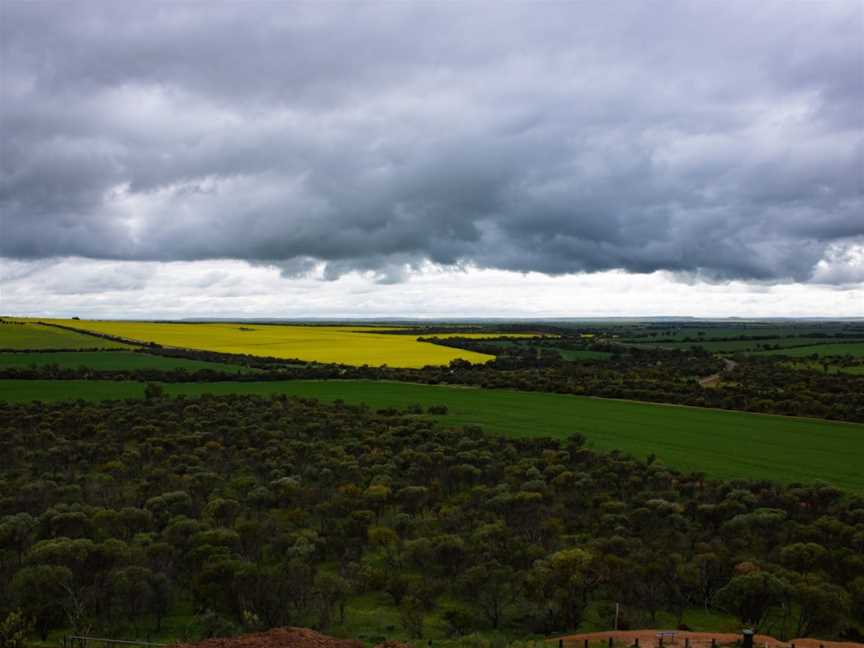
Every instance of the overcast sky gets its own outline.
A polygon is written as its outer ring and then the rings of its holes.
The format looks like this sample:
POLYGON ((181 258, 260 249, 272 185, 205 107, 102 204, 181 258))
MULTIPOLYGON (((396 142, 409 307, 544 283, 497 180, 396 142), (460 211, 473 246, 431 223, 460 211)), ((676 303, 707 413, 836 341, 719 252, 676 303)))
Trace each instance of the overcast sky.
POLYGON ((849 2, 286 2, 1 2, 2 53, 0 195, 0 313, 115 317, 250 316, 692 315, 711 316, 864 316, 864 2, 849 2))

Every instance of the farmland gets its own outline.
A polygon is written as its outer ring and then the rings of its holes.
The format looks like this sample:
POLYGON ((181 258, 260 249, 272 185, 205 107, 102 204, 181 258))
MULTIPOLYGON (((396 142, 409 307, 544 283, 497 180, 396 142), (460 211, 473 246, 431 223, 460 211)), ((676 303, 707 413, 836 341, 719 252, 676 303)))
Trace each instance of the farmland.
POLYGON ((633 345, 642 348, 663 348, 685 350, 697 346, 701 347, 710 352, 728 354, 739 353, 801 355, 809 355, 813 353, 824 355, 831 355, 849 353, 855 353, 852 349, 856 347, 864 350, 864 342, 837 343, 823 338, 809 338, 787 337, 762 340, 722 340, 682 342, 674 341, 669 342, 639 343, 633 345))
MULTIPOLYGON (((491 356, 417 341, 418 335, 398 335, 386 332, 387 327, 294 326, 290 325, 170 323, 54 320, 53 323, 140 342, 152 342, 164 346, 196 349, 236 354, 247 354, 319 362, 377 366, 383 364, 402 367, 420 367, 426 365, 445 365, 457 358, 480 363, 490 360, 491 356)), ((472 333, 478 337, 489 336, 472 333)))
MULTIPOLYGON (((691 543, 722 543, 722 570, 729 575, 742 558, 733 548, 742 527, 782 512, 787 538, 816 519, 854 525, 853 503, 864 491, 864 412, 859 359, 818 359, 749 353, 763 345, 847 352, 860 344, 851 329, 778 327, 770 340, 741 339, 741 329, 705 328, 703 349, 693 349, 694 329, 686 326, 659 344, 650 334, 624 339, 615 328, 582 330, 555 326, 334 326, 239 323, 100 322, 19 320, 30 338, 0 354, 0 422, 6 421, 1 441, 19 460, 20 471, 6 475, 6 493, 24 493, 46 475, 63 473, 74 483, 60 484, 44 505, 19 497, 10 509, 50 519, 75 543, 122 533, 102 524, 118 511, 148 519, 141 530, 195 571, 165 570, 157 555, 129 552, 130 575, 153 574, 175 599, 157 638, 171 643, 178 633, 207 634, 205 617, 191 611, 204 600, 224 619, 237 618, 218 593, 259 583, 296 588, 298 575, 312 565, 308 587, 344 582, 346 621, 328 625, 338 635, 361 637, 407 636, 405 607, 392 596, 406 583, 425 598, 424 633, 444 647, 452 630, 453 606, 465 612, 465 627, 483 634, 490 628, 474 595, 489 596, 486 566, 502 564, 504 581, 521 585, 547 578, 542 561, 568 555, 576 537, 599 569, 611 543, 628 566, 625 581, 647 591, 683 532, 691 543), (432 568, 427 553, 440 543, 479 565, 458 576, 432 568), (337 577, 333 559, 345 552, 346 542, 355 548, 352 571, 337 577), (500 534, 506 550, 488 560, 487 533, 500 534), (262 541, 263 566, 257 568, 244 552, 262 541), (417 569, 435 582, 428 594, 414 580, 417 569), (327 549, 313 556, 304 548, 308 537, 327 549), (144 505, 142 514, 127 507, 130 492, 144 505), (200 529, 184 545, 178 528, 200 529), (550 555, 535 538, 539 532, 555 548, 550 555), (302 561, 278 562, 296 550, 302 561), (119 338, 141 348, 121 345, 100 335, 119 338), (63 459, 75 447, 74 469, 63 459), (213 581, 236 567, 239 575, 213 581), (87 334, 59 327, 86 327, 87 334)), ((672 589, 663 595, 656 621, 708 630, 738 625, 721 607, 689 604, 684 610, 672 589)), ((609 603, 621 597, 618 584, 593 591, 580 630, 607 628, 609 603)), ((525 626, 518 608, 504 606, 503 627, 515 637, 546 626, 525 626)), ((777 547, 759 545, 757 529, 746 558, 774 561, 777 547)), ((808 532, 807 540, 836 549, 830 523, 808 532)), ((644 625, 650 600, 634 593, 626 607, 644 625)), ((117 602, 90 612, 106 629, 121 610, 117 602)), ((280 618, 285 622, 321 623, 314 606, 280 618)), ((54 527, 38 528, 40 544, 25 561, 42 560, 42 542, 57 542, 54 527)), ((267 590, 256 586, 241 595, 261 606, 267 590)), ((828 575, 832 583, 845 583, 843 567, 828 575)), ((95 584, 124 573, 107 570, 95 584)), ((519 606, 534 604, 523 591, 519 606)))
MULTIPOLYGON (((625 344, 608 331, 572 331, 554 326, 490 328, 431 325, 405 327, 59 321, 60 326, 87 327, 93 336, 27 322, 26 330, 104 345, 102 334, 167 347, 94 351, 23 350, 0 352, 0 442, 16 463, 3 483, 8 514, 0 519, 0 543, 22 511, 33 518, 38 541, 18 564, 7 548, 7 572, 20 583, 31 577, 30 563, 46 565, 93 596, 92 618, 114 636, 129 636, 132 618, 160 641, 173 642, 179 629, 195 636, 208 634, 207 615, 193 612, 205 604, 221 619, 243 624, 229 602, 242 595, 246 605, 276 613, 268 623, 318 624, 338 634, 363 638, 410 635, 412 606, 421 600, 423 635, 446 647, 455 620, 465 633, 491 630, 482 602, 497 592, 489 578, 517 587, 519 605, 504 604, 499 627, 510 636, 547 635, 557 628, 602 629, 610 626, 610 602, 626 597, 625 610, 643 625, 655 606, 657 623, 715 630, 740 624, 722 608, 690 594, 684 610, 676 589, 663 590, 658 601, 646 595, 659 573, 680 573, 703 564, 678 552, 681 540, 717 550, 718 587, 725 587, 739 562, 782 560, 788 592, 800 581, 791 558, 801 537, 843 555, 834 530, 856 525, 856 501, 864 492, 864 414, 859 359, 817 359, 737 354, 732 362, 720 352, 745 349, 753 340, 715 339, 716 351, 692 350, 688 341, 625 344), (547 622, 537 606, 547 605, 548 563, 565 559, 606 571, 613 578, 582 599, 585 617, 547 622), (92 582, 56 569, 53 547, 101 542, 104 537, 130 547, 120 567, 106 566, 92 582), (321 622, 320 596, 334 586, 346 612, 346 620, 321 622), (123 610, 125 584, 138 577, 151 612, 123 610), (283 606, 298 586, 316 593, 312 605, 283 606), (438 354, 480 360, 413 368, 438 354), (762 542, 764 521, 782 525, 784 540, 762 542), (353 553, 343 574, 337 563, 348 547, 353 553), (157 586, 172 596, 166 608, 155 596, 157 586), (605 562, 613 544, 619 575, 605 562), (438 552, 456 562, 440 570, 438 552), (701 379, 714 375, 717 384, 706 390, 701 379), (154 615, 169 611, 161 631, 154 615), (767 412, 837 419, 777 416, 767 412)), ((780 328, 773 342, 846 349, 859 345, 848 334, 807 338, 780 328)), ((821 576, 843 598, 847 567, 831 557, 821 576)), ((58 617, 55 632, 68 632, 68 623, 58 617)))
POLYGON ((16 402, 40 401, 47 402, 82 400, 96 401, 144 397, 144 384, 132 381, 54 380, 0 380, 0 393, 4 402, 16 402))
MULTIPOLYGON (((716 478, 769 479, 783 482, 824 480, 842 487, 864 492, 864 476, 859 469, 864 457, 864 426, 833 422, 552 394, 360 381, 292 381, 249 383, 193 383, 164 385, 168 394, 192 397, 204 394, 286 394, 320 399, 369 404, 372 408, 447 405, 450 412, 440 420, 443 425, 480 425, 489 432, 514 437, 552 437, 564 439, 576 432, 585 435, 589 446, 598 450, 620 450, 643 458, 653 453, 666 464, 678 469, 700 471, 716 478)), ((8 401, 126 398, 140 398, 145 388, 141 383, 96 381, 0 381, 0 390, 8 401)))
POLYGON ((128 345, 75 332, 42 325, 34 322, 1 322, 0 327, 0 349, 23 350, 64 349, 107 349, 128 348, 128 345))
POLYGON ((80 367, 97 370, 159 370, 168 371, 178 369, 191 371, 202 370, 224 371, 233 373, 249 370, 237 365, 191 360, 158 356, 139 352, 114 350, 110 351, 52 352, 30 352, 0 353, 0 369, 9 368, 24 368, 50 365, 65 369, 76 369, 80 367))
POLYGON ((804 357, 813 355, 824 356, 843 356, 847 355, 855 357, 864 357, 864 342, 850 342, 848 343, 831 343, 803 346, 758 352, 757 355, 783 355, 793 357, 804 357))

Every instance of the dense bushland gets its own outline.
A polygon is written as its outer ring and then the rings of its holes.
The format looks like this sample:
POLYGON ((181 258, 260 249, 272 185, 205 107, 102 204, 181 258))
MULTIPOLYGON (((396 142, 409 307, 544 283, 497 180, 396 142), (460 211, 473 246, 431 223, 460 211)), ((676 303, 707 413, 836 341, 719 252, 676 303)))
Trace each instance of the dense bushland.
POLYGON ((864 615, 864 500, 823 485, 782 487, 768 482, 712 482, 697 474, 679 474, 655 462, 587 451, 578 436, 567 441, 496 438, 475 429, 446 429, 446 414, 435 422, 411 414, 295 399, 236 396, 190 400, 159 398, 154 392, 149 400, 87 404, 0 406, 0 615, 18 608, 34 619, 40 635, 58 627, 109 633, 119 625, 157 627, 168 613, 190 604, 201 617, 246 630, 289 624, 330 628, 351 613, 355 598, 374 591, 388 596, 408 633, 420 637, 430 610, 446 619, 454 635, 491 627, 517 633, 551 633, 579 627, 588 604, 624 603, 623 625, 647 624, 661 609, 680 615, 689 607, 715 608, 777 635, 838 636, 864 615))

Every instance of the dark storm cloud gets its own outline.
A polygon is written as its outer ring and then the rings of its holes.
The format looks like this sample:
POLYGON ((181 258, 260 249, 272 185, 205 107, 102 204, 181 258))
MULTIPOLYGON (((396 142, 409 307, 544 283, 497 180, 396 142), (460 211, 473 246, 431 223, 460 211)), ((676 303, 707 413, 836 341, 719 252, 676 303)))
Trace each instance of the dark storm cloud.
POLYGON ((2 114, 2 256, 27 259, 72 255, 103 259, 172 260, 231 258, 278 265, 286 275, 302 273, 325 261, 327 279, 355 269, 377 271, 382 281, 400 281, 406 269, 430 262, 557 274, 620 268, 634 272, 665 270, 717 279, 845 281, 856 272, 825 270, 831 260, 856 259, 864 241, 864 59, 861 3, 446 4, 156 3, 33 3, 4 3, 2 114))

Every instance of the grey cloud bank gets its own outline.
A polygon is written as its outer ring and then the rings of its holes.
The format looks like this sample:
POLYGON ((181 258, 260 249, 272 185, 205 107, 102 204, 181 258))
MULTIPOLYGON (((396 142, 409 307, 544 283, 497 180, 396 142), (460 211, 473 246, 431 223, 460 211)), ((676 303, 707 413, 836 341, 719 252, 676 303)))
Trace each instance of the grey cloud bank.
POLYGON ((71 256, 110 260, 159 261, 234 259, 277 266, 293 277, 325 264, 322 276, 331 280, 353 270, 373 271, 382 282, 396 282, 427 264, 561 274, 621 269, 639 274, 665 270, 706 279, 853 284, 864 280, 864 4, 852 3, 616 3, 532 4, 36 3, 8 1, 4 2, 0 256, 24 260, 71 256))

